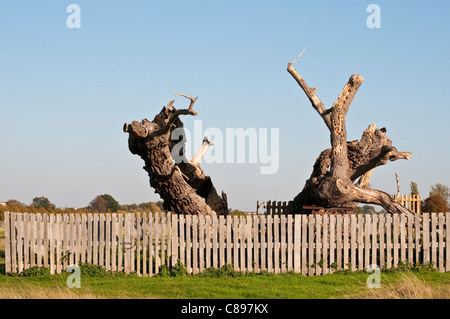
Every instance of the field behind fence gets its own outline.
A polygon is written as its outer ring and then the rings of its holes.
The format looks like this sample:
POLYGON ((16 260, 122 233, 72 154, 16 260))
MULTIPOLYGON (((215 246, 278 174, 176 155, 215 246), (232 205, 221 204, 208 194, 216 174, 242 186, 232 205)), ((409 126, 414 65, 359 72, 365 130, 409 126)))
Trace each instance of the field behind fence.
POLYGON ((386 268, 397 267, 400 263, 421 264, 431 264, 441 272, 450 271, 450 248, 448 232, 450 213, 412 214, 405 216, 381 214, 283 215, 197 217, 170 214, 45 214, 5 213, 5 262, 6 272, 20 272, 33 266, 48 267, 52 273, 61 273, 72 264, 87 263, 101 266, 113 271, 135 272, 140 276, 155 276, 163 265, 174 266, 178 260, 183 263, 189 273, 196 274, 210 267, 219 267, 228 264, 238 271, 281 273, 291 271, 307 275, 320 275, 342 270, 362 270, 373 264, 386 268))

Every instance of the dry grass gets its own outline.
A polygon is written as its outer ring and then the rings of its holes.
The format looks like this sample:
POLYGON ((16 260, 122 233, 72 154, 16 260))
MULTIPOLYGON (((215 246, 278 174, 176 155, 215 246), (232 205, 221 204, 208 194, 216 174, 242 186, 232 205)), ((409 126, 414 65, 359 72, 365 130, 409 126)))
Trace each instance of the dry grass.
POLYGON ((383 280, 381 283, 381 288, 377 288, 367 289, 366 291, 360 294, 348 296, 349 298, 372 299, 450 299, 450 284, 439 284, 439 285, 430 283, 418 277, 413 272, 407 271, 398 273, 398 278, 395 282, 383 284, 383 280))
POLYGON ((97 296, 89 292, 81 292, 77 289, 70 289, 66 287, 45 287, 34 285, 28 284, 16 285, 8 284, 0 286, 0 299, 96 299, 101 298, 101 296, 97 296))

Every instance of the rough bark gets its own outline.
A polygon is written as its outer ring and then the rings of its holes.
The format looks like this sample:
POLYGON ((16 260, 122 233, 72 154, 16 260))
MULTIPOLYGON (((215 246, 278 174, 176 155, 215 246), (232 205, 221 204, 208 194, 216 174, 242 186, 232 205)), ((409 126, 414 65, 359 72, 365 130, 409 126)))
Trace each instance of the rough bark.
POLYGON ((321 152, 314 165, 311 177, 307 180, 303 189, 287 207, 287 213, 308 213, 302 206, 343 207, 355 208, 358 203, 368 203, 382 206, 385 210, 391 213, 409 213, 408 209, 399 204, 395 198, 384 192, 370 189, 369 179, 376 167, 398 159, 410 159, 411 153, 398 151, 392 145, 392 141, 387 138, 385 128, 379 129, 373 124, 366 129, 359 141, 347 141, 346 116, 355 95, 364 80, 361 75, 356 74, 352 75, 336 101, 330 109, 326 109, 316 94, 317 88, 311 89, 306 82, 292 65, 298 58, 288 64, 287 70, 297 82, 309 99, 313 107, 323 119, 330 133, 330 140, 331 148, 321 152))
POLYGON ((124 132, 129 133, 128 147, 131 153, 140 156, 145 162, 144 170, 146 170, 150 179, 150 184, 164 201, 164 208, 177 214, 196 215, 213 215, 217 214, 226 215, 228 211, 227 199, 225 193, 219 196, 209 176, 205 175, 199 164, 200 160, 207 148, 203 145, 201 154, 189 161, 185 160, 177 163, 173 159, 172 152, 179 152, 180 157, 184 157, 184 148, 174 149, 175 145, 183 143, 183 136, 177 140, 172 140, 171 135, 174 130, 183 128, 183 124, 179 117, 181 115, 198 115, 192 108, 196 100, 183 94, 178 94, 175 96, 183 96, 191 100, 190 104, 188 109, 175 109, 173 100, 158 113, 151 122, 144 118, 141 122, 135 121, 124 124, 124 132))

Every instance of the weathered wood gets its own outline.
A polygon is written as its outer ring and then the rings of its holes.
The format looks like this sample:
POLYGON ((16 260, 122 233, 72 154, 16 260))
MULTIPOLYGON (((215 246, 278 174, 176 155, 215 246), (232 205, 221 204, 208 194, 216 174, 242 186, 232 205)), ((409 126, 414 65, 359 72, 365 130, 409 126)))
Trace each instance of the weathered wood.
POLYGON ((437 240, 436 242, 437 236, 437 217, 436 213, 431 213, 431 261, 434 266, 437 266, 437 240))
POLYGON ((401 242, 400 243, 400 252, 401 259, 400 259, 403 264, 405 263, 407 259, 406 254, 406 233, 405 229, 406 217, 407 216, 404 215, 400 216, 400 238, 401 242))
POLYGON ((345 270, 349 269, 349 215, 343 215, 343 256, 344 260, 343 263, 343 267, 345 270))
POLYGON ((186 220, 184 215, 180 215, 178 218, 179 224, 179 258, 181 263, 186 266, 186 244, 185 240, 186 236, 186 229, 185 231, 186 224, 186 220))
POLYGON ((43 235, 43 265, 45 268, 49 268, 49 255, 51 250, 49 231, 49 218, 48 214, 44 214, 42 219, 43 235))
POLYGON ((56 270, 55 255, 55 217, 57 217, 53 214, 49 214, 49 224, 48 228, 49 236, 49 244, 50 248, 49 255, 49 260, 50 272, 51 274, 55 274, 56 270))
MULTIPOLYGON (((127 214, 107 215, 41 214, 13 213, 6 214, 5 237, 5 262, 12 271, 21 272, 35 265, 44 264, 44 251, 47 251, 47 262, 51 273, 61 273, 70 264, 84 259, 98 247, 97 264, 114 271, 136 272, 138 276, 156 275, 162 265, 173 267, 178 260, 185 264, 188 273, 197 273, 210 266, 219 267, 229 260, 237 270, 258 272, 264 270, 274 273, 293 271, 307 275, 320 275, 343 269, 360 270, 377 263, 384 269, 398 266, 400 262, 433 264, 440 272, 448 271, 448 218, 450 213, 423 214, 423 222, 418 216, 380 215, 299 215, 293 216, 277 215, 271 216, 223 217, 162 215, 155 217, 127 214), (419 237, 423 228, 423 246, 419 237), (105 253, 102 265, 100 256, 105 253)), ((95 254, 90 263, 94 264, 95 254)))
POLYGON ((246 231, 245 229, 246 235, 246 239, 247 259, 247 265, 246 270, 249 272, 253 271, 253 267, 252 240, 252 221, 251 216, 246 216, 246 231))
POLYGON ((292 257, 293 251, 293 220, 292 215, 288 215, 287 218, 287 271, 291 271, 294 269, 293 264, 293 255, 292 257))
POLYGON ((253 269, 254 272, 259 272, 260 270, 260 251, 262 251, 262 245, 260 246, 259 236, 260 228, 260 220, 259 216, 253 216, 252 220, 253 230, 253 242, 252 249, 253 269))
POLYGON ((124 272, 126 273, 130 273, 131 271, 131 248, 133 243, 132 242, 132 233, 131 235, 133 224, 133 214, 129 213, 127 213, 124 217, 125 221, 124 230, 124 241, 123 245, 124 251, 124 272))
POLYGON ((194 99, 181 95, 192 100, 189 109, 175 109, 173 100, 158 113, 152 122, 145 119, 140 123, 136 121, 124 124, 124 132, 129 133, 128 144, 130 152, 141 157, 145 163, 144 170, 146 170, 150 179, 150 184, 164 201, 164 208, 177 214, 196 215, 213 215, 220 214, 225 215, 229 212, 226 195, 222 192, 222 196, 219 196, 209 176, 205 175, 198 162, 203 153, 202 151, 190 161, 186 159, 183 148, 178 148, 185 137, 176 140, 172 140, 172 133, 178 128, 177 134, 183 129, 183 124, 179 117, 181 115, 198 115, 192 108, 194 99), (173 157, 176 153, 179 158, 173 157))
POLYGON ((445 241, 446 253, 446 262, 445 271, 448 272, 450 271, 450 212, 447 212, 445 215, 446 222, 445 223, 446 227, 445 234, 446 243, 445 241))
POLYGON ((386 247, 385 240, 385 214, 380 214, 379 217, 379 230, 378 228, 380 244, 379 242, 380 262, 380 268, 382 269, 384 268, 386 263, 385 254, 386 247))
POLYGON ((286 272, 287 267, 286 262, 286 252, 287 248, 286 239, 286 216, 281 214, 280 219, 280 223, 281 243, 280 247, 281 253, 281 265, 280 270, 282 273, 286 272))
MULTIPOLYGON (((299 273, 301 272, 301 235, 302 237, 301 228, 301 216, 297 214, 298 215, 294 215, 294 272, 299 273)), ((263 227, 261 231, 261 236, 263 237, 265 231, 263 227)), ((261 251, 264 252, 264 249, 261 251)), ((265 268, 262 269, 265 270, 265 268)))
POLYGON ((302 235, 301 240, 301 271, 302 275, 306 275, 308 273, 307 268, 307 250, 308 246, 307 245, 308 235, 307 220, 308 216, 302 214, 301 219, 301 225, 302 223, 301 230, 302 235))
POLYGON ((203 272, 205 268, 205 219, 203 218, 199 218, 199 259, 200 257, 199 264, 199 272, 203 272))
POLYGON ((335 266, 337 265, 336 260, 336 252, 335 254, 336 248, 336 216, 334 215, 330 215, 330 237, 329 250, 330 254, 329 259, 330 268, 331 266, 330 272, 334 272, 335 271, 337 267, 335 266))
POLYGON ((342 239, 343 235, 342 224, 342 220, 343 216, 339 214, 339 215, 336 216, 336 252, 337 269, 338 271, 343 269, 343 263, 342 259, 343 251, 343 244, 342 239))
POLYGON ((378 264, 377 260, 378 254, 378 219, 377 215, 373 214, 372 215, 372 224, 371 239, 372 243, 371 252, 372 250, 371 257, 371 263, 372 265, 376 265, 378 264))
POLYGON ((118 227, 117 231, 118 239, 118 262, 117 267, 118 265, 118 271, 123 271, 124 269, 124 256, 125 252, 124 237, 124 214, 119 214, 118 219, 118 227))
POLYGON ((314 263, 315 265, 314 256, 315 243, 314 240, 314 216, 309 214, 308 219, 308 240, 309 244, 308 249, 308 275, 314 275, 315 271, 315 270, 314 263))
POLYGON ((29 215, 28 213, 24 213, 22 214, 21 223, 21 227, 22 233, 21 231, 22 236, 21 241, 21 249, 23 253, 23 261, 21 257, 19 268, 21 273, 24 269, 28 269, 30 264, 29 247, 29 239, 30 235, 29 231, 30 231, 29 215))
MULTIPOLYGON (((225 264, 225 249, 226 245, 225 241, 226 231, 225 217, 223 216, 219 216, 218 230, 219 234, 218 233, 219 242, 218 247, 219 245, 219 262, 218 267, 223 267, 225 264)), ((213 238, 217 238, 215 234, 213 238)))
POLYGON ((212 228, 212 225, 211 216, 206 216, 205 221, 205 248, 206 254, 205 252, 206 257, 206 261, 205 263, 206 269, 210 268, 211 266, 212 257, 213 253, 212 248, 212 240, 211 236, 214 231, 212 228))
POLYGON ((392 235, 392 216, 387 215, 389 216, 386 216, 386 257, 387 267, 388 269, 392 267, 393 258, 392 257, 393 252, 392 235))
POLYGON ((232 265, 232 249, 233 251, 232 242, 232 221, 231 216, 226 216, 226 264, 228 265, 232 265))
POLYGON ((62 269, 62 265, 63 249, 62 243, 63 235, 64 234, 62 229, 63 227, 62 220, 62 216, 59 214, 57 214, 55 228, 56 228, 55 232, 56 244, 56 254, 55 258, 56 266, 56 271, 57 273, 61 273, 62 269))
POLYGON ((356 229, 357 224, 357 220, 356 215, 352 214, 350 217, 350 222, 349 220, 350 226, 350 267, 351 271, 356 271, 357 262, 356 255, 357 243, 356 245, 357 231, 356 233, 357 227, 356 229))
POLYGON ((315 260, 315 275, 319 275, 323 273, 323 270, 321 266, 322 252, 321 248, 322 242, 321 244, 322 230, 322 216, 318 214, 315 219, 315 238, 315 255, 316 253, 315 260))
POLYGON ((191 241, 192 227, 193 222, 192 220, 192 216, 187 215, 186 218, 186 264, 187 270, 189 273, 193 273, 192 260, 193 250, 192 239, 191 241))
POLYGON ((398 215, 394 215, 393 218, 393 267, 397 267, 399 262, 399 227, 400 229, 399 221, 399 217, 398 215))
POLYGON ((300 193, 290 202, 287 208, 287 213, 294 213, 303 212, 304 205, 313 205, 327 207, 355 207, 359 203, 367 203, 381 205, 387 212, 408 214, 408 210, 386 193, 370 189, 368 181, 373 171, 376 167, 398 159, 410 159, 411 153, 405 152, 398 152, 386 135, 386 129, 376 129, 375 125, 371 125, 364 133, 360 141, 347 142, 346 116, 354 97, 364 80, 360 74, 353 74, 345 85, 336 101, 331 108, 326 109, 315 93, 316 89, 311 89, 292 65, 296 60, 288 64, 287 70, 297 82, 309 99, 313 107, 323 119, 330 133, 331 148, 324 151, 320 154, 314 166, 313 172, 300 193))
POLYGON ((439 213, 438 218, 439 223, 438 232, 438 257, 439 255, 438 262, 438 268, 440 272, 444 272, 445 271, 444 262, 444 215, 443 213, 439 213))
POLYGON ((371 245, 370 240, 372 228, 371 217, 368 213, 365 216, 365 227, 364 231, 365 235, 364 240, 364 253, 365 251, 364 260, 364 269, 367 269, 371 262, 370 257, 371 249, 371 245))
POLYGON ((273 266, 274 268, 273 259, 273 227, 273 216, 269 215, 268 214, 266 223, 267 231, 267 268, 268 272, 273 272, 273 266))
POLYGON ((105 246, 105 214, 99 214, 99 260, 99 264, 100 266, 104 266, 105 246))
POLYGON ((193 248, 193 273, 195 274, 199 272, 199 261, 198 254, 199 246, 198 248, 199 243, 198 230, 198 216, 192 216, 193 220, 193 234, 192 238, 193 248))
POLYGON ((10 212, 4 212, 5 233, 5 273, 8 273, 12 271, 11 248, 12 240, 11 225, 10 216, 10 212))
POLYGON ((179 240, 180 234, 178 229, 179 221, 178 216, 174 214, 171 217, 171 235, 170 233, 171 241, 171 262, 172 262, 171 266, 174 267, 177 263, 179 259, 179 250, 178 252, 179 244, 179 240))
POLYGON ((274 252, 273 256, 274 260, 274 269, 275 273, 280 273, 280 222, 280 216, 278 215, 274 215, 273 217, 274 237, 274 252))
POLYGON ((239 269, 239 227, 238 218, 237 216, 233 216, 233 269, 236 271, 240 270, 239 269))
POLYGON ((407 219, 407 238, 408 244, 407 248, 408 256, 408 263, 412 265, 414 262, 414 234, 414 214, 410 213, 412 214, 408 214, 407 219))
POLYGON ((207 228, 209 238, 211 238, 212 242, 211 244, 212 248, 212 266, 216 268, 218 267, 218 262, 219 258, 218 253, 218 243, 217 239, 218 231, 218 220, 217 216, 212 216, 212 227, 212 232, 209 227, 208 230, 207 228))

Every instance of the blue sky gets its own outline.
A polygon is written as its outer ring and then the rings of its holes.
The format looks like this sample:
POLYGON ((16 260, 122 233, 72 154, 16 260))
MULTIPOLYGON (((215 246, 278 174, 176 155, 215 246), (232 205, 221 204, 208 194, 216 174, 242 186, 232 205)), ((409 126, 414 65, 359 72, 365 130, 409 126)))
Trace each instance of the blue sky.
MULTIPOLYGON (((29 204, 35 196, 46 196, 59 207, 84 207, 98 194, 110 194, 123 204, 159 200, 150 187, 142 160, 128 151, 126 134, 122 132, 122 123, 153 117, 177 92, 199 96, 195 107, 199 116, 181 118, 187 128, 191 129, 195 120, 201 120, 204 128, 280 128, 280 168, 275 175, 260 175, 260 164, 202 164, 204 171, 212 177, 217 189, 226 191, 231 208, 255 210, 256 200, 290 200, 301 190, 319 153, 329 146, 329 133, 301 90, 286 70, 286 65, 306 47, 306 51, 294 65, 311 87, 318 87, 317 95, 330 107, 352 73, 360 73, 365 79, 348 113, 347 126, 349 140, 358 139, 371 122, 387 129, 388 135, 399 150, 413 152, 411 161, 397 161, 376 169, 371 179, 372 187, 396 193, 395 172, 399 174, 402 193, 408 193, 411 180, 417 182, 422 196, 426 197, 433 183, 450 184, 449 146, 450 91, 448 87, 450 39, 449 1, 394 1, 122 1, 74 1, 2 1, 0 5, 0 200, 16 199, 29 204), (66 27, 67 7, 72 2, 81 7, 81 29, 70 29, 66 27), (366 7, 373 2, 381 7, 381 29, 368 29, 366 7)), ((176 107, 187 105, 187 101, 177 98, 176 107)))

